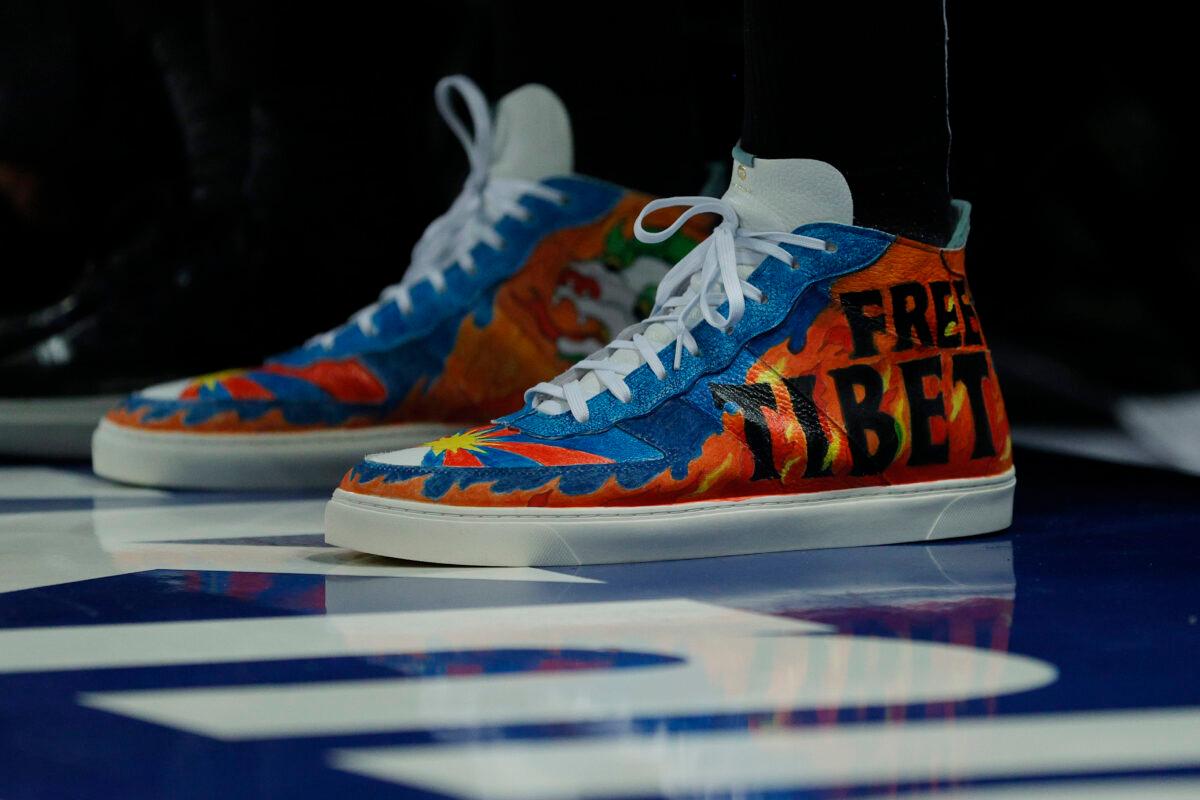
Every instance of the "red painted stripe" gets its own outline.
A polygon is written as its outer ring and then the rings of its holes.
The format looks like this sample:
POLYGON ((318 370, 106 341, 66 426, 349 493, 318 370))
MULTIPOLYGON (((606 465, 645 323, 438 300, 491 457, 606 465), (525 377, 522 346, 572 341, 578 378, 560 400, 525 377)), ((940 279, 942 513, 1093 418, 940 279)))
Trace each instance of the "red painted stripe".
POLYGON ((272 364, 259 368, 266 371, 307 380, 321 388, 340 402, 357 403, 380 403, 387 399, 387 389, 370 369, 355 358, 336 360, 322 360, 301 368, 272 364))
POLYGON ((269 400, 274 398, 273 394, 268 390, 252 380, 241 376, 230 376, 219 381, 232 398, 238 400, 269 400))
POLYGON ((446 451, 443 457, 443 465, 450 467, 482 467, 483 465, 479 459, 469 450, 461 449, 460 450, 446 451))
POLYGON ((542 465, 549 466, 557 466, 587 464, 603 464, 612 463, 611 459, 590 453, 567 448, 537 443, 521 442, 489 442, 487 446, 503 450, 527 457, 542 465))

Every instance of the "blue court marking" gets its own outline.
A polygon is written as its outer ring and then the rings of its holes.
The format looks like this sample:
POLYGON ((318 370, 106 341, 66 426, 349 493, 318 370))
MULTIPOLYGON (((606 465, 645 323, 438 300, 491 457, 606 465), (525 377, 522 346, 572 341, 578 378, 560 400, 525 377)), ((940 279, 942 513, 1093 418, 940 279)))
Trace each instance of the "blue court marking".
POLYGON ((10 696, 3 706, 9 711, 38 708, 49 698, 73 703, 76 695, 83 692, 179 688, 301 684, 316 681, 351 681, 375 679, 411 679, 533 672, 555 672, 655 667, 682 663, 682 659, 669 655, 610 650, 508 648, 420 653, 381 653, 369 655, 247 661, 222 663, 64 670, 10 674, 0 677, 0 684, 10 696))
POLYGON ((258 493, 215 492, 167 493, 160 496, 137 495, 4 498, 0 498, 0 514, 18 514, 102 510, 126 510, 158 507, 265 502, 284 502, 302 500, 328 500, 329 492, 258 493))
POLYGON ((254 573, 154 570, 0 594, 0 629, 57 626, 179 621, 199 619, 228 619, 325 613, 322 576, 254 573))

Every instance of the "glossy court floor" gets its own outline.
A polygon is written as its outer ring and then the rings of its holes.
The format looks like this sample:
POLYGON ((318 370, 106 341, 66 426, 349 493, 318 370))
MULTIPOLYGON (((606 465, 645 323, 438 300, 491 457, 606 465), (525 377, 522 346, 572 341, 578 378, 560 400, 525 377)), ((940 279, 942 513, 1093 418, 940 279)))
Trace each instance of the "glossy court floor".
POLYGON ((578 569, 483 569, 428 566, 360 556, 322 544, 322 496, 163 493, 106 485, 79 467, 0 466, 0 798, 352 798, 449 796, 458 798, 679 797, 1200 798, 1200 481, 1159 471, 1018 451, 1017 521, 1004 534, 949 542, 578 569))

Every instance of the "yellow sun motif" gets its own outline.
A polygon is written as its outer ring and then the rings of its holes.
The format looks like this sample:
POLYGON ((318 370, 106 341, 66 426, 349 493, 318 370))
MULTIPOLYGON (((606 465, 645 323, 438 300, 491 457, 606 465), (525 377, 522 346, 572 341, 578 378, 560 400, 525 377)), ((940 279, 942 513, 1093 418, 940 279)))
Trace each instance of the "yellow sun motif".
POLYGON ((469 430, 463 432, 452 434, 438 439, 427 444, 435 455, 440 455, 444 452, 456 452, 460 450, 465 450, 479 452, 484 452, 483 444, 491 437, 491 431, 469 430))
POLYGON ((193 382, 197 387, 210 390, 215 389, 220 382, 227 378, 245 374, 247 370, 239 368, 234 368, 215 372, 195 378, 193 382))

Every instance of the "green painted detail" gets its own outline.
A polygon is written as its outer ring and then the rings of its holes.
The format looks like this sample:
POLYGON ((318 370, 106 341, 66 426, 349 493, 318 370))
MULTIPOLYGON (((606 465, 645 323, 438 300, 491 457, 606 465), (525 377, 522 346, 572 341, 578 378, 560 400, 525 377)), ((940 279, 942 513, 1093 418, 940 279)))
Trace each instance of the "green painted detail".
POLYGON ((560 359, 569 363, 576 363, 589 356, 586 354, 576 354, 568 353, 560 349, 557 352, 560 359))
POLYGON ((623 221, 613 227, 607 234, 603 256, 605 263, 618 269, 625 269, 639 257, 646 256, 657 258, 671 265, 675 264, 695 248, 698 243, 679 232, 662 243, 650 244, 644 243, 634 238, 626 238, 622 232, 624 225, 623 221))
POLYGON ((639 319, 643 319, 649 316, 654 307, 657 287, 653 286, 646 286, 640 293, 635 304, 635 311, 639 319))

